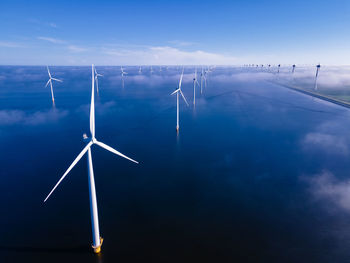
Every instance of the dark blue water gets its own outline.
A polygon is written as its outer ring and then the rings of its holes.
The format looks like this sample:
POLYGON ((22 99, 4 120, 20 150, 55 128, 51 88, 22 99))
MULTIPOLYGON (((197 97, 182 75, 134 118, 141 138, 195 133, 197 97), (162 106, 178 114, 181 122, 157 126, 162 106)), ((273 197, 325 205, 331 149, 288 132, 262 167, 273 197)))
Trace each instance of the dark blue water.
POLYGON ((50 67, 54 77, 63 79, 64 83, 54 83, 56 106, 52 106, 50 90, 44 87, 47 80, 46 67, 11 67, 1 66, 0 71, 0 173, 1 177, 0 188, 1 211, 0 216, 0 262, 238 262, 348 262, 350 257, 350 184, 349 139, 350 115, 348 110, 264 81, 255 70, 234 68, 217 68, 210 73, 202 95, 197 88, 196 108, 193 107, 193 68, 185 68, 183 91, 191 106, 180 103, 180 134, 176 135, 176 97, 169 94, 177 87, 180 69, 172 68, 151 74, 146 67, 140 75, 137 67, 126 67, 127 74, 122 85, 119 67, 96 67, 104 77, 99 79, 100 91, 96 99, 96 138, 139 161, 139 166, 94 146, 92 151, 97 193, 101 234, 104 239, 101 255, 94 255, 90 246, 92 241, 91 232, 86 158, 82 159, 44 205, 44 198, 84 146, 81 134, 89 132, 89 108, 91 92, 91 67, 50 67))

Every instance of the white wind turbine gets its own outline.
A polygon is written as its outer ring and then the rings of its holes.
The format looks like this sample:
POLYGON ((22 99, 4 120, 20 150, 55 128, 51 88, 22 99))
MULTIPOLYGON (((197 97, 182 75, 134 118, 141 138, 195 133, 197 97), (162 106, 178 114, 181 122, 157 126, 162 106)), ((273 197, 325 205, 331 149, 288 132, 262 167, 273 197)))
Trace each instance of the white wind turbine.
POLYGON ((142 69, 140 65, 138 73, 139 71, 140 75, 142 73, 142 69))
POLYGON ((96 68, 94 68, 95 73, 95 77, 96 85, 97 95, 99 92, 98 79, 99 75, 101 77, 104 75, 97 73, 96 68))
POLYGON ((197 80, 197 68, 195 68, 195 74, 193 80, 193 91, 194 95, 193 93, 194 98, 193 100, 193 104, 195 107, 196 92, 195 94, 196 87, 196 83, 199 87, 199 84, 197 80))
POLYGON ((46 84, 45 87, 46 88, 50 83, 51 93, 53 105, 55 103, 54 99, 54 95, 53 90, 52 80, 60 82, 64 82, 62 80, 58 79, 52 77, 48 67, 47 65, 48 76, 49 74, 49 79, 46 84))
POLYGON ((84 148, 79 154, 63 175, 45 199, 44 202, 46 202, 51 195, 61 182, 71 170, 78 162, 82 158, 85 153, 87 153, 88 173, 89 188, 90 202, 90 206, 92 229, 93 243, 92 247, 93 247, 95 253, 99 253, 101 251, 101 247, 103 240, 100 236, 99 230, 99 226, 97 205, 95 185, 93 167, 92 159, 91 150, 92 145, 96 145, 101 147, 115 154, 120 156, 133 162, 138 163, 138 162, 126 156, 109 146, 101 142, 96 140, 95 135, 95 118, 94 95, 94 67, 92 64, 92 92, 91 96, 90 119, 90 130, 91 136, 89 139, 84 133, 83 137, 87 144, 84 148))
POLYGON ((183 69, 179 82, 179 84, 178 89, 177 89, 172 93, 171 94, 171 95, 176 94, 177 96, 177 121, 176 130, 178 133, 179 129, 179 92, 187 105, 188 107, 189 105, 183 93, 182 92, 181 88, 182 82, 183 77, 184 69, 183 69))
POLYGON ((203 66, 202 69, 201 75, 201 79, 200 90, 202 95, 203 87, 202 89, 203 85, 203 77, 205 81, 205 87, 206 85, 206 78, 205 73, 203 69, 203 66))
POLYGON ((123 67, 121 65, 121 75, 123 78, 125 74, 126 76, 128 73, 124 71, 123 67))

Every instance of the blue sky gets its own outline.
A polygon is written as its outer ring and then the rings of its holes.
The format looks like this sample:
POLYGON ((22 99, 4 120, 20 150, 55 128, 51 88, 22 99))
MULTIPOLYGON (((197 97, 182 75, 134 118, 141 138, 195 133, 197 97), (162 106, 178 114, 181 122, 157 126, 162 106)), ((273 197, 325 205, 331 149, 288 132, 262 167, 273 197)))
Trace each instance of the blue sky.
POLYGON ((346 0, 323 1, 309 0, 282 1, 272 0, 200 1, 72 1, 33 1, 1 0, 0 5, 0 64, 47 65, 86 65, 92 63, 104 65, 173 64, 230 64, 253 63, 312 64, 316 63, 350 65, 350 1, 346 0))

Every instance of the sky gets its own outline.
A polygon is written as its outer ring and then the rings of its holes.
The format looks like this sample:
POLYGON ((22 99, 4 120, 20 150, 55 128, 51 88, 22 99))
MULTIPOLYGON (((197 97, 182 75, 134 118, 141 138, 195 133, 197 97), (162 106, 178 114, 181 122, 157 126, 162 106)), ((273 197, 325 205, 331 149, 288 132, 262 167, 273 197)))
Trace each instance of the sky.
POLYGON ((290 0, 286 1, 269 0, 193 1, 189 0, 167 1, 104 1, 74 0, 48 1, 0 0, 0 65, 87 65, 93 63, 97 65, 198 65, 203 64, 232 65, 258 63, 283 64, 309 64, 350 65, 350 0, 290 0))

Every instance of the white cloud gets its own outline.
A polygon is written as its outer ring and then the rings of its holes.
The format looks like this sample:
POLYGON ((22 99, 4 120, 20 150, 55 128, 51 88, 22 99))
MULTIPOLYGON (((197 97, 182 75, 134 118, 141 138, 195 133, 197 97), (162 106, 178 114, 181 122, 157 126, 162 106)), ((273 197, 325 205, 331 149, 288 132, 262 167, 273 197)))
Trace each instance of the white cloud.
POLYGON ((18 43, 13 42, 1 41, 0 42, 0 47, 15 48, 23 47, 23 45, 18 43))
POLYGON ((334 154, 347 155, 348 155, 348 149, 346 140, 344 138, 329 134, 325 133, 315 132, 313 133, 308 133, 304 138, 302 143, 303 143, 304 148, 316 150, 321 150, 334 153, 334 154))
POLYGON ((192 46, 196 44, 197 43, 187 41, 175 40, 170 40, 172 41, 168 41, 168 43, 176 46, 192 46))
POLYGON ((32 113, 28 113, 24 111, 20 110, 0 110, 0 125, 17 125, 15 124, 24 125, 38 125, 56 121, 66 116, 68 113, 67 111, 53 110, 43 111, 39 111, 32 113))
POLYGON ((115 61, 120 61, 120 64, 136 65, 139 64, 145 65, 148 64, 178 65, 189 65, 212 64, 234 64, 237 58, 230 56, 226 56, 222 54, 214 53, 207 52, 199 50, 195 51, 187 51, 181 50, 177 48, 166 46, 156 46, 154 47, 149 47, 145 49, 104 49, 102 52, 110 56, 109 59, 110 62, 115 61))
POLYGON ((77 53, 82 52, 88 51, 88 49, 83 47, 81 47, 74 45, 70 45, 66 48, 69 48, 67 49, 73 52, 79 52, 77 53))
POLYGON ((48 37, 39 36, 38 38, 37 36, 37 39, 45 41, 56 44, 63 44, 67 42, 64 41, 56 38, 48 37))
POLYGON ((311 178, 307 177, 302 177, 303 180, 307 181, 310 185, 310 189, 313 196, 318 200, 322 200, 324 199, 329 201, 336 205, 340 208, 350 212, 350 181, 349 179, 342 181, 338 180, 330 171, 324 171, 320 174, 312 177, 311 178))

